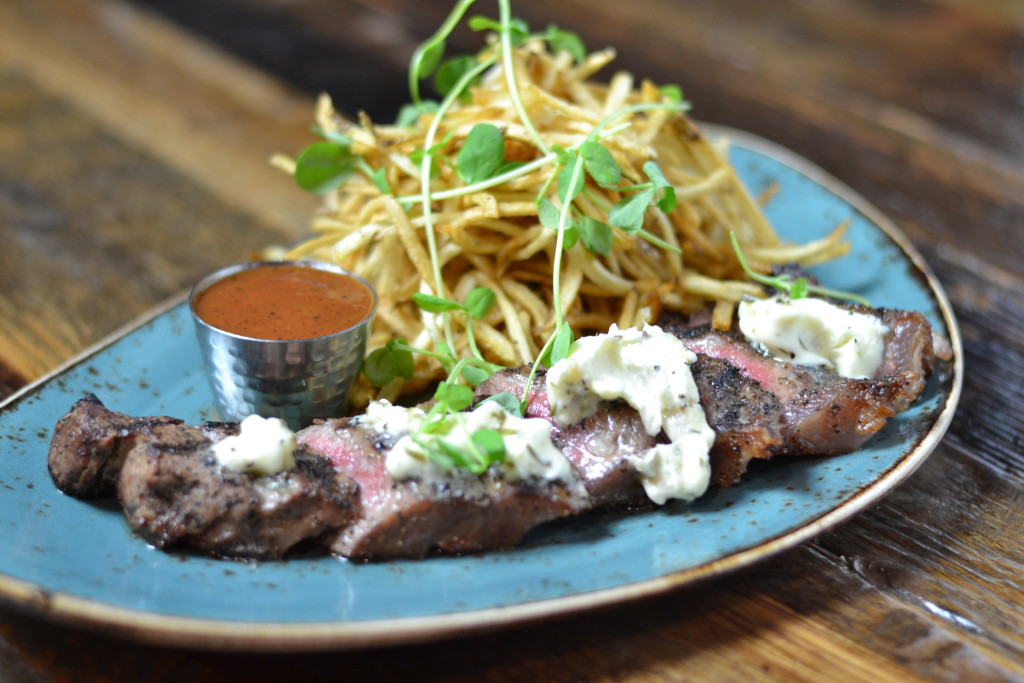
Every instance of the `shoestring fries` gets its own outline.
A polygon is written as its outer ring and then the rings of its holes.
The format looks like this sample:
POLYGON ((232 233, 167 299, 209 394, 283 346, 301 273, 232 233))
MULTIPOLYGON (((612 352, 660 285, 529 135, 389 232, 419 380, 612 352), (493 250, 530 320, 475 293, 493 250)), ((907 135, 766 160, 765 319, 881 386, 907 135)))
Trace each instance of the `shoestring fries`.
MULTIPOLYGON (((511 53, 520 104, 534 130, 523 125, 500 60, 495 62, 465 96, 453 102, 440 120, 426 112, 409 125, 380 125, 361 115, 352 120, 338 113, 327 95, 318 98, 315 121, 324 137, 344 136, 375 176, 359 172, 325 195, 323 207, 312 221, 313 236, 288 251, 285 258, 314 258, 332 262, 366 277, 377 288, 381 302, 370 348, 400 336, 416 347, 432 349, 446 338, 439 318, 418 308, 411 299, 417 292, 458 299, 478 285, 495 292, 495 304, 483 319, 470 321, 482 354, 491 362, 513 367, 535 361, 556 327, 553 279, 558 232, 542 223, 540 199, 558 198, 551 180, 555 165, 543 162, 551 149, 577 149, 604 123, 599 140, 621 170, 621 186, 609 187, 590 178, 572 204, 579 219, 608 222, 609 209, 625 197, 623 187, 644 183, 646 163, 655 162, 677 198, 670 212, 646 211, 642 229, 652 240, 613 227, 606 254, 576 244, 560 253, 559 291, 561 310, 576 336, 656 321, 663 311, 691 312, 712 306, 715 325, 728 326, 735 303, 745 296, 761 296, 761 287, 744 275, 729 240, 733 231, 748 263, 760 272, 782 263, 818 264, 846 253, 842 224, 824 239, 800 245, 783 243, 766 220, 759 203, 745 190, 718 143, 712 143, 683 111, 652 106, 665 101, 664 90, 621 71, 602 84, 591 77, 614 60, 612 50, 596 51, 577 64, 566 50, 553 54, 542 40, 518 45, 511 53), (504 180, 469 191, 453 162, 477 124, 491 123, 502 133, 505 161, 520 166, 504 180), (421 157, 432 126, 434 134, 429 214, 424 211, 421 157), (430 230, 445 291, 437 292, 430 230)), ((419 355, 414 379, 394 382, 378 394, 365 385, 362 401, 376 395, 394 399, 421 391, 443 376, 443 370, 419 355)), ((466 351, 465 316, 455 312, 449 318, 457 353, 466 351)), ((293 173, 296 161, 278 156, 274 163, 293 173)))

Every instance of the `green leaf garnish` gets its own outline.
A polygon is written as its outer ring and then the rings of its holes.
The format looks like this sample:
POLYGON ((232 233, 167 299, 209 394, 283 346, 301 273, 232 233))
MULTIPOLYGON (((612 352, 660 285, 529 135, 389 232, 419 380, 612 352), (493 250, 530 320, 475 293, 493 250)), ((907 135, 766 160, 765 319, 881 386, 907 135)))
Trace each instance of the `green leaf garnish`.
POLYGON ((461 371, 461 376, 473 386, 477 386, 487 380, 493 373, 481 368, 472 366, 465 366, 461 371))
POLYGON ((412 354, 405 340, 399 338, 391 340, 383 347, 377 349, 367 355, 363 362, 361 372, 372 385, 379 388, 385 386, 397 377, 408 379, 413 378, 414 366, 412 354))
POLYGON ((446 39, 455 28, 469 7, 476 0, 459 0, 440 28, 429 38, 418 46, 411 59, 409 71, 409 89, 413 103, 421 102, 419 87, 420 80, 431 76, 437 69, 444 55, 446 39))
MULTIPOLYGON (((482 31, 489 30, 499 34, 503 33, 505 29, 500 22, 488 17, 480 16, 474 16, 469 19, 468 24, 469 28, 475 31, 482 31)), ((513 46, 521 44, 529 35, 529 28, 527 24, 524 20, 517 18, 512 18, 509 23, 507 30, 511 39, 511 43, 513 46)))
POLYGON ((421 115, 426 114, 432 114, 438 111, 439 105, 436 101, 430 100, 422 100, 422 101, 406 104, 401 107, 395 122, 395 126, 406 127, 411 127, 417 123, 421 115))
MULTIPOLYGON (((538 216, 543 226, 558 231, 560 223, 560 210, 556 207, 548 199, 542 199, 538 207, 538 216)), ((567 250, 572 248, 576 244, 579 239, 579 231, 575 222, 569 221, 564 231, 563 240, 563 249, 567 250)))
POLYGON ((655 204, 665 213, 670 213, 675 209, 676 203, 676 194, 674 188, 665 177, 660 168, 654 161, 648 161, 643 166, 643 170, 650 180, 654 188, 662 190, 662 194, 655 204))
POLYGON ((602 185, 613 186, 619 183, 622 177, 620 168, 609 150, 603 145, 595 141, 587 141, 579 148, 579 156, 583 161, 586 170, 595 181, 602 185))
POLYGON ((481 286, 473 289, 467 294, 464 308, 471 317, 475 319, 482 319, 494 304, 496 299, 494 291, 489 288, 481 286))
POLYGON ((481 404, 491 401, 497 403, 507 412, 518 417, 523 417, 523 412, 521 403, 515 394, 506 391, 494 394, 483 400, 481 404))
POLYGON ((588 216, 582 216, 578 222, 580 239, 590 252, 602 255, 606 255, 610 252, 613 240, 613 233, 611 227, 605 223, 588 216))
POLYGON ((561 360, 568 357, 570 348, 574 338, 571 328, 567 322, 563 321, 553 338, 552 343, 542 358, 541 362, 548 368, 552 367, 561 360))
POLYGON ((435 391, 434 398, 444 403, 451 411, 461 411, 468 407, 472 401, 473 395, 473 389, 465 385, 446 381, 440 383, 435 391))
POLYGON ((417 292, 412 295, 412 298, 418 307, 427 312, 434 313, 438 313, 463 309, 462 305, 454 301, 433 295, 417 292))
POLYGON ((621 229, 628 233, 635 234, 642 229, 647 209, 656 192, 652 188, 625 197, 612 207, 608 214, 608 221, 610 225, 621 229))
POLYGON ((331 142, 323 142, 310 145, 297 157, 294 178, 298 185, 307 191, 320 194, 332 191, 349 179, 356 170, 356 156, 352 154, 350 148, 331 142))
MULTIPOLYGON (((444 96, 449 94, 458 84, 465 74, 472 70, 476 63, 476 59, 467 55, 461 55, 444 61, 439 67, 434 75, 434 86, 440 95, 444 96)), ((469 95, 468 91, 464 91, 461 96, 465 97, 469 95)))
POLYGON ((566 51, 571 55, 576 63, 581 63, 585 61, 587 56, 587 52, 584 44, 579 35, 573 32, 559 29, 556 25, 552 24, 548 26, 545 37, 551 46, 553 52, 566 51))
POLYGON ((495 125, 484 123, 479 123, 472 128, 465 141, 456 159, 456 167, 460 176, 469 184, 480 182, 493 176, 501 167, 504 161, 504 140, 501 132, 495 125))
POLYGON ((659 91, 663 98, 665 98, 668 102, 678 104, 684 102, 682 89, 677 85, 671 84, 667 84, 660 87, 659 91))
POLYGON ((499 431, 492 429, 480 429, 471 434, 471 440, 482 452, 483 458, 487 465, 498 461, 504 457, 505 453, 505 446, 503 436, 499 431))

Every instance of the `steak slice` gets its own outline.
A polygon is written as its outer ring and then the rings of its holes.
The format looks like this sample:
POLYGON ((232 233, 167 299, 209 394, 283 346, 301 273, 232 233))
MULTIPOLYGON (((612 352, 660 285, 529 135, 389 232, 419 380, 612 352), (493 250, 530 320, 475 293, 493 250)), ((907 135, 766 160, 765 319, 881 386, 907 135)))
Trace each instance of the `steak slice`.
POLYGON ((208 423, 196 428, 171 417, 133 418, 107 408, 94 395, 88 395, 74 404, 57 424, 48 459, 51 476, 62 491, 81 498, 118 494, 130 527, 160 549, 176 544, 191 545, 216 555, 265 559, 278 558, 303 539, 314 539, 349 522, 358 509, 356 486, 317 454, 301 449, 295 451, 296 468, 270 476, 256 477, 221 467, 210 448, 214 443, 238 431, 238 424, 208 423))
POLYGON ((482 476, 454 473, 449 478, 394 480, 386 470, 386 454, 399 437, 366 428, 347 418, 322 421, 299 432, 296 437, 299 442, 325 455, 337 469, 357 481, 360 491, 361 513, 359 518, 338 532, 329 547, 335 552, 346 557, 367 560, 422 557, 434 549, 456 553, 507 548, 516 545, 528 531, 545 522, 576 513, 590 506, 585 494, 571 482, 551 482, 540 480, 508 481, 493 467, 482 476))
POLYGON ((166 431, 173 434, 183 422, 173 417, 134 417, 108 410, 94 394, 88 394, 75 403, 58 421, 55 427, 48 456, 48 468, 55 485, 63 492, 79 498, 92 498, 114 495, 126 453, 134 446, 137 435, 146 433, 155 435, 166 431))
POLYGON ((751 459, 769 457, 783 442, 776 416, 780 413, 777 398, 755 381, 747 377, 735 366, 723 360, 698 353, 691 369, 708 423, 715 433, 715 440, 710 452, 711 482, 714 487, 725 488, 738 481, 751 459))
POLYGON ((908 407, 920 394, 933 367, 932 331, 922 315, 900 311, 876 311, 890 328, 882 364, 874 379, 847 379, 823 368, 806 367, 772 359, 735 334, 683 324, 669 324, 664 328, 679 337, 699 358, 693 369, 701 401, 717 438, 712 450, 713 483, 720 487, 731 485, 742 475, 751 459, 787 455, 837 455, 855 451, 884 426, 889 418, 908 407))
MULTIPOLYGON (((558 425, 550 415, 544 371, 538 371, 534 377, 526 410, 526 416, 546 418, 552 425, 552 441, 563 453, 583 482, 594 507, 617 507, 649 503, 636 470, 630 459, 656 445, 657 438, 647 433, 637 412, 623 402, 602 402, 596 413, 575 424, 564 427, 558 425)), ((508 392, 522 400, 530 370, 529 366, 497 372, 477 387, 474 402, 479 402, 498 393, 508 392)))
POLYGON ((304 448, 296 448, 294 469, 257 477, 222 467, 211 450, 212 443, 202 434, 202 429, 182 426, 172 439, 165 433, 160 440, 142 438, 126 456, 117 492, 130 526, 151 544, 163 548, 174 545, 189 545, 218 556, 259 559, 279 559, 303 540, 318 540, 350 522, 358 512, 357 486, 335 470, 325 458, 304 448))

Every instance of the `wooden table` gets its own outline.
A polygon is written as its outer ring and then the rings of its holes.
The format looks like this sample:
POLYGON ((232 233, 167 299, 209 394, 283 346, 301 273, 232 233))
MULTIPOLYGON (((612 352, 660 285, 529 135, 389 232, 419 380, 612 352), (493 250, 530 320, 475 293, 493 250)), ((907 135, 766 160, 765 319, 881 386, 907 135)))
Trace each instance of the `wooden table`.
MULTIPOLYGON (((551 22, 577 30, 591 47, 618 46, 618 65, 656 81, 682 84, 698 118, 746 129, 791 148, 855 188, 901 225, 948 288, 963 330, 967 373, 960 409, 944 441, 911 479, 863 515, 768 561, 689 590, 547 623, 439 643, 380 650, 299 655, 229 654, 144 645, 51 622, 7 605, 0 610, 0 678, 6 681, 306 679, 445 680, 1024 680, 1024 465, 1021 410, 1024 406, 1024 47, 1024 9, 1010 1, 929 0, 810 2, 655 0, 516 0, 514 11, 539 27, 551 22)), ((439 24, 449 3, 412 0, 169 0, 137 1, 14 0, 0 8, 0 398, 44 374, 214 269, 270 243, 286 243, 303 234, 316 202, 266 163, 273 152, 295 153, 308 143, 314 94, 329 90, 342 107, 389 118, 404 99, 404 72, 411 49, 439 24)))

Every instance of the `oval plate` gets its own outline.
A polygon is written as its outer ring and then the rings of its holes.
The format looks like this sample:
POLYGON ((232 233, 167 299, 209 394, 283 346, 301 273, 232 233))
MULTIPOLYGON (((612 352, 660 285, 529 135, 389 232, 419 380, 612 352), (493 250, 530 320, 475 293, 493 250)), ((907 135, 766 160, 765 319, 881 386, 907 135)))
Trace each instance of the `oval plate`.
POLYGON ((905 236, 854 192, 790 152, 744 133, 707 126, 706 131, 730 138, 732 163, 754 196, 773 185, 779 189, 765 211, 782 237, 801 242, 823 236, 847 219, 852 253, 817 270, 825 285, 863 293, 874 305, 919 310, 951 341, 955 353, 953 365, 931 379, 921 399, 857 452, 841 457, 792 459, 754 468, 737 487, 709 494, 691 505, 673 504, 649 512, 595 514, 537 529, 516 549, 473 556, 362 564, 322 555, 297 556, 281 562, 237 563, 184 552, 159 552, 132 535, 114 501, 83 502, 56 491, 45 463, 53 424, 85 391, 97 394, 110 408, 134 415, 170 414, 194 423, 216 418, 186 306, 178 298, 10 398, 0 408, 0 434, 5 444, 0 473, 0 597, 60 619, 147 640, 206 648, 304 650, 415 642, 606 605, 661 592, 750 564, 805 541, 866 508, 905 479, 931 453, 950 423, 960 391, 962 365, 959 333, 946 295, 905 236))

